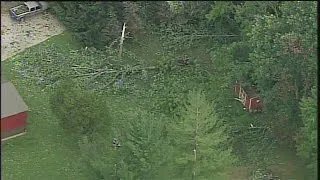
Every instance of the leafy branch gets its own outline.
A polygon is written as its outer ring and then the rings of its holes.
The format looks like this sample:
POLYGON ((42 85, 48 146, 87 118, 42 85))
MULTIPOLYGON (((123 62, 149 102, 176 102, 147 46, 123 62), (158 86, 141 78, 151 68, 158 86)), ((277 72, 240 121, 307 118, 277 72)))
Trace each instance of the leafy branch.
POLYGON ((109 85, 115 82, 119 77, 123 77, 132 74, 140 73, 144 71, 157 71, 161 68, 153 66, 147 67, 142 67, 138 65, 132 67, 128 66, 121 66, 121 67, 116 69, 116 68, 105 66, 107 67, 101 68, 97 68, 97 69, 89 67, 84 67, 79 65, 75 65, 71 68, 75 73, 76 74, 72 76, 76 78, 81 77, 85 77, 89 78, 93 80, 103 75, 110 77, 111 81, 108 82, 108 86, 109 85))

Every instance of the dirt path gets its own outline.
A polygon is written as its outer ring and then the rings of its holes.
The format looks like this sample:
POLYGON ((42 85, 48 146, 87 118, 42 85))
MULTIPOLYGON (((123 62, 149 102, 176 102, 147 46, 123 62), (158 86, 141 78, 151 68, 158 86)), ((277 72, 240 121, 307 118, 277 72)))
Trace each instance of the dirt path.
POLYGON ((1 1, 1 61, 3 61, 22 51, 27 48, 35 45, 55 35, 62 33, 64 30, 63 26, 50 14, 46 13, 41 13, 36 15, 32 17, 27 17, 24 22, 20 23, 11 19, 8 12, 9 8, 14 6, 20 2, 1 1))

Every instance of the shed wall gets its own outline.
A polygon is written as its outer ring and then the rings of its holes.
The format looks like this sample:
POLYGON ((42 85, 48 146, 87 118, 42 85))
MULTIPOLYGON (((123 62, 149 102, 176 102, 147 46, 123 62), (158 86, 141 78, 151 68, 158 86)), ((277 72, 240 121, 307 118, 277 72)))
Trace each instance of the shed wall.
POLYGON ((22 133, 26 131, 25 127, 20 127, 22 128, 18 128, 11 131, 5 132, 1 132, 1 140, 2 140, 9 137, 22 133))
POLYGON ((1 134, 3 133, 7 133, 15 130, 19 128, 24 128, 26 126, 27 112, 23 112, 12 116, 6 117, 1 119, 1 134))

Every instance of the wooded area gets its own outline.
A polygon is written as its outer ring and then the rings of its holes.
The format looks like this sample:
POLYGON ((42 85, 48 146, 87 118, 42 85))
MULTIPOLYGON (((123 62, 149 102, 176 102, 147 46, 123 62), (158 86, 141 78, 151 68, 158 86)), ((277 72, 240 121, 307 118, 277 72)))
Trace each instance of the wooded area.
MULTIPOLYGON (((52 93, 50 100, 52 111, 60 121, 60 125, 68 135, 77 139, 80 158, 95 179, 184 179, 230 179, 232 167, 243 166, 250 167, 250 178, 254 180, 281 176, 275 172, 264 174, 259 169, 270 169, 275 147, 285 147, 294 151, 308 168, 308 179, 316 179, 317 149, 316 103, 317 71, 317 2, 287 1, 164 1, 83 1, 75 2, 59 1, 51 3, 51 10, 65 26, 81 47, 75 50, 58 53, 53 46, 40 49, 35 59, 27 63, 34 68, 27 70, 28 74, 39 80, 39 86, 50 89, 52 93), (263 100, 263 108, 261 112, 252 113, 244 111, 233 90, 236 81, 255 88, 263 100)), ((23 69, 28 65, 21 63, 19 67, 23 69)), ((21 57, 29 58, 27 53, 21 57)))

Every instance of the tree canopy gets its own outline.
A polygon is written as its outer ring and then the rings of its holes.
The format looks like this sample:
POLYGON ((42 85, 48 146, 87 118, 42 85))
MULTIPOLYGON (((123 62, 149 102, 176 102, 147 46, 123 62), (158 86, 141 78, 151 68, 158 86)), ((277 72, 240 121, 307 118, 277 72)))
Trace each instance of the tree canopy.
POLYGON ((271 166, 266 160, 275 146, 285 146, 294 150, 314 173, 316 166, 316 114, 317 60, 317 26, 316 2, 309 2, 296 1, 292 2, 272 1, 268 2, 238 1, 223 2, 219 1, 206 1, 192 2, 187 1, 95 2, 52 2, 52 11, 83 47, 66 55, 52 53, 52 56, 42 54, 40 58, 47 58, 51 61, 38 63, 36 58, 31 64, 41 70, 37 73, 30 71, 38 76, 44 76, 52 82, 58 82, 66 76, 74 77, 75 83, 66 82, 56 88, 52 98, 53 110, 61 121, 62 127, 84 135, 80 147, 88 165, 96 175, 104 179, 213 179, 213 171, 221 179, 227 177, 226 169, 236 163, 257 166, 264 163, 271 166), (263 101, 263 112, 256 114, 245 113, 239 103, 235 102, 232 87, 236 81, 256 89, 263 101), (117 57, 123 23, 127 24, 124 46, 123 57, 117 57), (113 137, 120 141, 122 147, 114 148, 111 142, 113 137), (85 140, 88 132, 99 132, 89 141, 85 140), (58 65, 60 61, 64 64, 50 69, 50 63, 58 65), (74 84, 81 84, 82 88, 73 87, 74 84))

